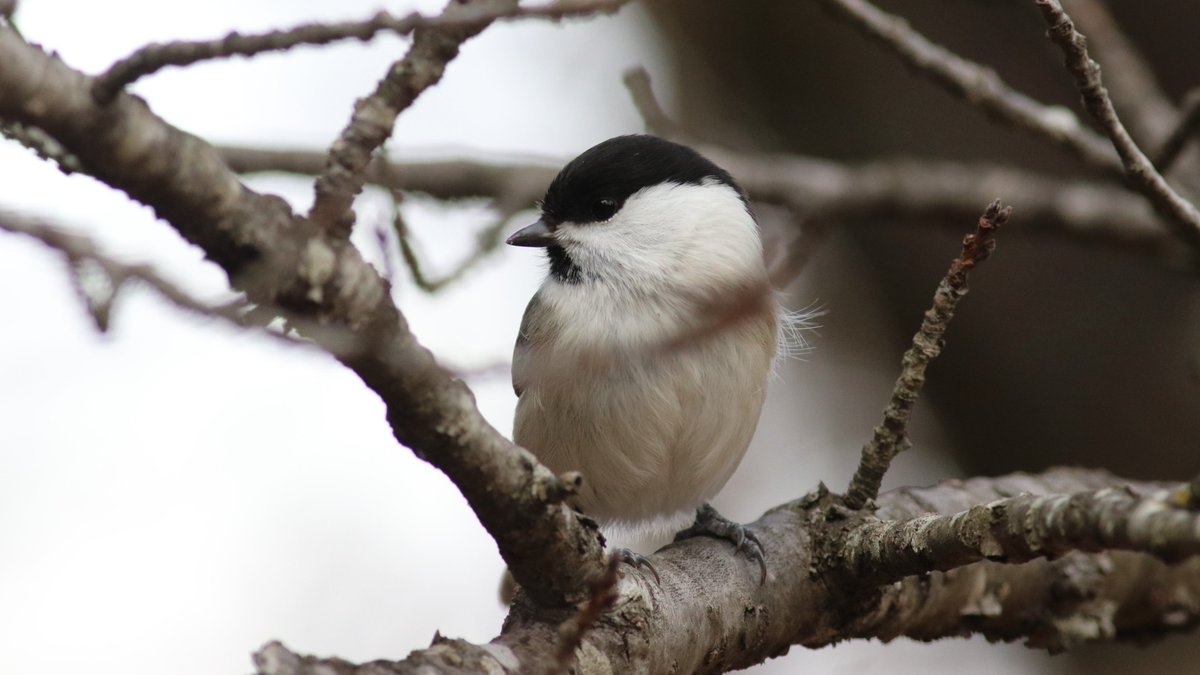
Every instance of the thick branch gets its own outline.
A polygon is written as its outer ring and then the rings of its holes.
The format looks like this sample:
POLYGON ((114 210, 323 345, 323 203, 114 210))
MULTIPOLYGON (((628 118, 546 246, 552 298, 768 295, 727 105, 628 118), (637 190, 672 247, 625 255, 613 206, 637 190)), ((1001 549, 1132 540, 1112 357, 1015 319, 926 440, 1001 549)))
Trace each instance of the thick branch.
POLYGON ((834 573, 882 585, 911 575, 952 569, 986 559, 1006 563, 1023 563, 1041 557, 1054 558, 1073 551, 1094 552, 1124 550, 1150 553, 1165 561, 1176 562, 1200 553, 1200 512, 1171 505, 1167 490, 1143 497, 1124 487, 1107 487, 1100 490, 1045 496, 1027 494, 978 505, 951 515, 928 515, 901 521, 871 521, 852 527, 840 544, 830 563, 839 569, 834 573))
MULTIPOLYGON (((717 673, 745 667, 785 652, 791 644, 817 648, 850 637, 892 638, 903 635, 925 640, 976 633, 1007 640, 1026 638, 1033 645, 1057 649, 1080 640, 1136 638, 1190 627, 1200 621, 1200 562, 1196 559, 1172 567, 1141 554, 1074 554, 1058 560, 1012 565, 984 562, 878 587, 828 576, 847 546, 844 537, 861 523, 835 520, 839 512, 831 495, 818 494, 771 510, 752 526, 769 553, 770 576, 760 587, 757 569, 734 556, 729 543, 699 537, 669 546, 652 557, 662 585, 648 584, 641 575, 625 575, 614 607, 590 629, 577 652, 577 673, 641 672, 717 673)), ((255 656, 260 672, 280 675, 320 673, 322 667, 337 666, 337 672, 357 675, 419 672, 426 665, 441 673, 538 673, 553 665, 559 625, 572 611, 549 611, 518 601, 498 638, 486 646, 457 640, 444 640, 399 662, 378 661, 362 665, 297 656, 275 642, 255 656)), ((911 519, 929 512, 952 513, 1027 491, 1036 494, 1069 493, 1121 485, 1123 481, 1102 472, 1058 470, 1041 474, 950 482, 930 488, 895 491, 880 496, 879 516, 888 519, 911 519)), ((1138 484, 1133 490, 1146 495, 1162 489, 1158 484, 1138 484)))
POLYGON ((1123 164, 1127 178, 1174 227, 1180 237, 1195 247, 1200 247, 1200 213, 1195 206, 1176 192, 1157 171, 1123 126, 1116 113, 1101 79, 1100 66, 1089 57, 1084 36, 1075 30, 1074 25, 1057 0, 1035 0, 1049 27, 1048 36, 1064 52, 1066 68, 1074 78, 1083 99, 1084 106, 1109 137, 1123 164))
POLYGON ((967 277, 976 264, 988 258, 995 246, 994 233, 1008 221, 1012 207, 1001 208, 1000 201, 993 201, 978 222, 975 232, 964 237, 961 251, 936 289, 932 307, 926 311, 922 323, 902 361, 902 369, 884 411, 883 423, 875 428, 872 440, 863 448, 860 463, 848 489, 844 504, 851 510, 863 509, 877 496, 882 480, 893 459, 911 445, 907 437, 908 418, 923 386, 928 365, 939 356, 944 343, 944 336, 958 303, 968 290, 967 277))
POLYGON ((231 280, 255 304, 272 306, 358 335, 365 349, 338 357, 383 399, 395 438, 451 477, 493 537, 516 579, 540 601, 552 604, 586 594, 589 582, 603 571, 602 545, 598 533, 562 503, 569 490, 526 452, 497 433, 478 413, 470 391, 417 343, 390 297, 388 286, 352 247, 327 239, 305 219, 295 216, 281 198, 255 193, 240 183, 209 144, 167 125, 134 96, 118 95, 108 106, 97 105, 91 95, 92 80, 16 36, 9 28, 0 25, 0 117, 40 128, 80 160, 81 170, 149 205, 230 274, 231 280))

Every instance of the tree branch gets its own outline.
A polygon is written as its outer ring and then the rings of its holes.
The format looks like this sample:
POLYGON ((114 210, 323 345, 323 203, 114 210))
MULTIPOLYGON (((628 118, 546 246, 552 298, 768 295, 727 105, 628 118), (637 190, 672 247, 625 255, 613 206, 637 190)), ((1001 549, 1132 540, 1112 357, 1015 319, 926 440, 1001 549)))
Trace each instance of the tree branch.
POLYGON ((416 341, 390 297, 389 288, 355 248, 327 238, 308 221, 295 215, 281 198, 253 192, 241 184, 210 145, 163 122, 136 97, 120 94, 107 106, 99 106, 90 95, 92 80, 16 36, 9 27, 0 26, 0 117, 40 128, 79 159, 83 171, 147 204, 230 274, 231 282, 256 304, 281 307, 290 313, 355 334, 365 348, 338 357, 383 399, 395 438, 453 479, 495 541, 515 577, 531 596, 546 605, 586 596, 589 583, 603 572, 602 539, 591 525, 562 503, 570 490, 530 455, 497 433, 478 413, 471 392, 416 341))
POLYGON ((626 71, 623 76, 623 82, 627 89, 634 105, 650 133, 665 137, 675 137, 681 135, 682 131, 677 123, 665 112, 654 93, 648 71, 642 67, 635 67, 626 71))
MULTIPOLYGON (((1121 553, 1077 554, 1019 565, 982 562, 880 586, 846 582, 829 572, 842 569, 836 558, 847 549, 850 533, 875 521, 840 520, 835 496, 821 492, 771 510, 751 526, 769 552, 770 576, 760 587, 757 570, 739 563, 729 543, 700 537, 668 546, 651 557, 662 582, 650 585, 639 574, 622 577, 614 607, 590 629, 577 653, 577 673, 658 672, 718 673, 748 666, 784 652, 793 644, 815 649, 850 637, 891 639, 901 635, 924 640, 975 633, 994 639, 1027 639, 1031 646, 1058 649, 1082 640, 1132 639, 1195 626, 1200 620, 1200 558, 1170 567, 1146 555, 1121 553)), ((254 657, 260 673, 272 675, 313 675, 329 671, 356 675, 421 672, 423 666, 441 673, 541 673, 553 663, 559 625, 570 612, 540 608, 518 599, 500 636, 486 646, 445 639, 398 662, 378 661, 358 666, 339 660, 297 656, 278 643, 267 645, 254 657)), ((1038 475, 1016 474, 1000 478, 951 481, 930 488, 897 490, 880 496, 879 518, 905 521, 929 512, 952 513, 1024 492, 1042 496, 1121 486, 1124 481, 1103 472, 1061 468, 1038 475)), ((1133 484, 1133 491, 1146 496, 1165 488, 1160 484, 1133 484)))
MULTIPOLYGON (((488 21, 477 21, 450 29, 442 27, 423 27, 415 30, 411 47, 404 58, 394 63, 373 93, 357 102, 349 123, 330 147, 325 167, 315 182, 315 200, 307 216, 319 227, 341 238, 348 237, 354 222, 352 202, 364 185, 362 173, 374 153, 391 136, 396 117, 411 105, 420 94, 440 80, 448 63, 456 57, 462 44, 489 26, 488 21)), ((441 16, 453 18, 463 12, 486 8, 509 12, 517 8, 517 0, 476 0, 475 6, 451 0, 441 16)))
POLYGON ((1154 163, 1159 172, 1165 175, 1169 172, 1175 162, 1182 154, 1188 142, 1200 132, 1200 88, 1194 88, 1185 97, 1179 121, 1163 143, 1156 158, 1154 163))
POLYGON ((993 70, 968 60, 929 40, 909 26, 904 19, 884 12, 865 0, 820 0, 826 8, 890 50, 918 74, 925 76, 951 93, 983 111, 996 120, 1067 150, 1090 166, 1101 169, 1114 176, 1123 175, 1121 163, 1101 137, 1082 125, 1072 112, 1056 106, 1047 106, 1011 88, 993 70))
POLYGON ((1149 553, 1169 563, 1200 554, 1200 512, 1177 507, 1169 501, 1170 493, 1163 489, 1145 497, 1123 487, 1107 487, 1100 490, 1042 496, 1026 494, 975 506, 951 515, 927 515, 900 521, 869 521, 852 527, 829 560, 835 574, 876 584, 890 583, 911 575, 952 569, 983 560, 1017 564, 1043 557, 1052 559, 1073 551, 1095 552, 1121 550, 1149 553))
POLYGON ((922 323, 902 361, 902 368, 884 412, 883 423, 875 428, 873 438, 863 449, 859 465, 847 491, 844 504, 850 510, 864 509, 877 495, 884 475, 895 457, 911 445, 907 437, 908 418, 924 384, 926 367, 940 354, 944 344, 944 336, 959 301, 968 292, 967 277, 976 264, 987 259, 995 248, 994 233, 1008 221, 1012 207, 1002 207, 997 199, 989 205, 978 223, 974 234, 967 234, 963 241, 961 253, 956 257, 935 291, 933 305, 925 314, 922 323))
MULTIPOLYGON (((177 285, 164 277, 149 265, 123 263, 103 254, 93 240, 83 235, 69 232, 45 223, 0 210, 0 230, 28 236, 61 253, 68 261, 75 284, 99 330, 103 332, 108 328, 111 309, 126 281, 134 280, 144 283, 176 306, 202 316, 220 319, 240 327, 246 327, 245 317, 249 306, 243 302, 233 302, 220 305, 213 305, 199 300, 177 285), (86 279, 89 264, 103 276, 96 283, 86 279)), ((275 337, 294 342, 277 333, 270 333, 275 337)))
MULTIPOLYGON (((754 201, 787 206, 803 218, 832 224, 869 225, 904 223, 960 227, 962 222, 978 216, 978 204, 988 202, 997 194, 1021 194, 1021 229, 1109 247, 1119 251, 1152 257, 1176 268, 1195 264, 1195 254, 1171 236, 1143 199, 1100 183, 1065 179, 1010 167, 925 160, 886 160, 855 166, 805 156, 734 152, 727 149, 703 147, 704 153, 732 173, 754 201)), ((438 199, 493 198, 532 208, 556 173, 551 164, 507 164, 467 160, 392 163, 386 167, 378 158, 365 170, 366 181, 381 187, 421 193, 438 199)), ((241 173, 278 172, 313 175, 323 167, 323 154, 314 151, 261 149, 224 146, 218 149, 232 168, 241 173)))
POLYGON ((573 15, 612 12, 629 0, 616 1, 608 0, 561 0, 546 5, 523 8, 512 4, 471 5, 460 11, 444 13, 436 17, 424 16, 414 12, 399 19, 382 10, 369 19, 360 21, 304 24, 292 28, 251 35, 232 32, 220 39, 203 41, 179 41, 146 45, 116 62, 96 78, 92 91, 97 102, 105 104, 126 87, 139 79, 169 66, 186 66, 205 61, 236 56, 251 56, 274 51, 284 51, 303 45, 317 46, 348 39, 368 41, 383 31, 405 36, 421 28, 449 30, 469 29, 478 25, 486 26, 498 20, 529 18, 560 20, 573 15))
POLYGON ((1143 145, 1153 145, 1161 142, 1176 124, 1179 115, 1167 94, 1163 91, 1153 70, 1145 58, 1112 17, 1104 3, 1098 0, 1067 0, 1065 6, 1069 8, 1078 25, 1088 34, 1090 46, 1106 65, 1107 80, 1115 103, 1122 111, 1122 116, 1127 119, 1134 135, 1140 138, 1143 145))
POLYGON ((1157 171, 1123 126, 1101 81, 1100 66, 1089 57, 1084 36, 1075 29, 1074 25, 1057 0, 1034 0, 1049 27, 1048 36, 1064 52, 1066 69, 1074 78, 1082 96, 1085 108, 1107 134, 1120 157, 1129 180, 1168 221, 1180 237, 1194 247, 1200 248, 1200 213, 1195 206, 1176 192, 1157 171))
MULTIPOLYGON (((391 135, 397 116, 411 105, 421 93, 440 80, 448 63, 456 57, 462 44, 488 27, 495 17, 502 15, 514 16, 521 12, 516 0, 473 0, 474 5, 458 0, 451 0, 439 19, 457 23, 453 28, 442 25, 420 27, 414 30, 412 45, 405 57, 393 65, 372 94, 357 102, 350 122, 330 147, 325 167, 315 182, 315 200, 307 216, 318 226, 343 238, 348 237, 354 221, 352 202, 364 185, 363 172, 374 154, 391 135), (459 19, 464 13, 478 17, 467 23, 459 19)), ((629 0, 575 0, 550 5, 551 14, 544 12, 540 15, 557 17, 615 11, 629 0)))
POLYGON ((478 233, 476 246, 459 262, 449 271, 437 277, 428 276, 412 243, 408 227, 400 208, 399 200, 394 196, 392 226, 397 235, 400 251, 414 283, 419 288, 428 293, 435 293, 466 275, 470 270, 496 251, 504 239, 504 233, 510 220, 519 209, 506 209, 497 216, 492 223, 478 233))
POLYGON ((61 172, 68 175, 80 170, 78 159, 66 151, 54 139, 35 127, 29 127, 17 123, 0 120, 0 134, 9 139, 13 140, 34 151, 39 157, 55 164, 61 172))

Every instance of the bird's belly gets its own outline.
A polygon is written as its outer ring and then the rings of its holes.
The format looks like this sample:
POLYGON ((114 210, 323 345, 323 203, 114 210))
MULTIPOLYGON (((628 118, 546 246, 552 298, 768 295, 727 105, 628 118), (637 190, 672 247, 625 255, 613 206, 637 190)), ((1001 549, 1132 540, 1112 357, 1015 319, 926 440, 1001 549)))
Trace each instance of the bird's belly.
POLYGON ((558 382, 551 378, 527 387, 520 398, 514 428, 514 441, 531 451, 554 472, 579 471, 585 480, 577 503, 585 513, 605 523, 625 524, 675 518, 688 513, 718 492, 739 464, 755 428, 761 407, 765 374, 758 366, 748 368, 741 354, 725 359, 709 359, 703 373, 687 367, 687 362, 668 357, 658 363, 616 369, 603 373, 580 373, 558 382))

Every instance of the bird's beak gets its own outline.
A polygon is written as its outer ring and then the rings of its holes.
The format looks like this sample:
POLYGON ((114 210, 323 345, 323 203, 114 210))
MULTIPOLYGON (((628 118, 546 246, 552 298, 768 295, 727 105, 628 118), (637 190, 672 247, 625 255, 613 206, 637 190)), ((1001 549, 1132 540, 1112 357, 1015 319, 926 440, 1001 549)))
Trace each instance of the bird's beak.
POLYGON ((554 234, 543 219, 539 220, 517 231, 506 240, 507 244, 516 246, 529 247, 547 247, 556 243, 554 234))

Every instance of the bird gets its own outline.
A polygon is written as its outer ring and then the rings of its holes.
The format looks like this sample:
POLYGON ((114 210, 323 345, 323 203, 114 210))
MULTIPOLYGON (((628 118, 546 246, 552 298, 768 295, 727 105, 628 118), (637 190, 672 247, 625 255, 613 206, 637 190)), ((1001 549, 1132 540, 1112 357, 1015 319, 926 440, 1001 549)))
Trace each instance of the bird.
MULTIPOLYGON (((726 539, 768 573, 760 540, 747 528, 722 517, 708 502, 726 483, 744 456, 756 428, 778 348, 782 310, 770 284, 759 227, 746 195, 730 174, 688 146, 652 135, 634 134, 604 140, 567 163, 549 185, 540 204, 540 219, 507 237, 507 245, 544 248, 548 273, 525 310, 514 350, 512 373, 517 401, 513 439, 556 474, 579 472, 583 482, 571 504, 603 526, 692 523, 675 538, 705 535, 726 539)), ((622 548, 619 555, 627 562, 659 574, 645 557, 622 548)))

